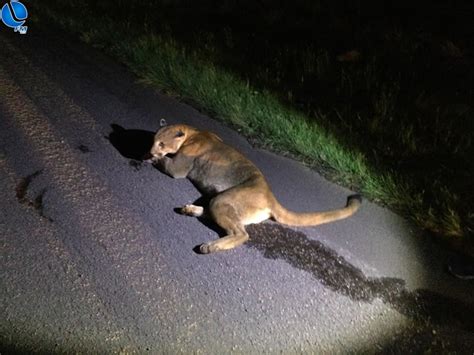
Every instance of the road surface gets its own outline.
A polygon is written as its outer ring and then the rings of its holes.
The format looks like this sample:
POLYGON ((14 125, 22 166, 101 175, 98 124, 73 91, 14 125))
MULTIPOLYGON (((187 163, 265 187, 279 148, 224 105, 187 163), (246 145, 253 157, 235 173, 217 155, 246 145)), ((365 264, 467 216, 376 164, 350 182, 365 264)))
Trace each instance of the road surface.
POLYGON ((312 228, 290 228, 270 222, 248 227, 252 241, 231 251, 202 256, 194 251, 196 246, 219 236, 214 227, 200 220, 175 214, 174 209, 201 197, 188 180, 173 180, 139 159, 163 117, 170 123, 182 122, 218 133, 225 141, 239 149, 262 169, 281 204, 296 211, 320 210, 342 207, 352 192, 333 184, 296 162, 253 147, 243 137, 193 108, 143 85, 124 67, 96 51, 61 34, 31 29, 23 37, 3 27, 0 32, 0 208, 1 288, 0 353, 193 353, 214 354, 237 353, 311 353, 452 352, 472 354, 474 350, 474 283, 453 278, 445 272, 446 261, 453 256, 431 243, 401 218, 387 210, 366 201, 356 215, 346 220, 312 228))

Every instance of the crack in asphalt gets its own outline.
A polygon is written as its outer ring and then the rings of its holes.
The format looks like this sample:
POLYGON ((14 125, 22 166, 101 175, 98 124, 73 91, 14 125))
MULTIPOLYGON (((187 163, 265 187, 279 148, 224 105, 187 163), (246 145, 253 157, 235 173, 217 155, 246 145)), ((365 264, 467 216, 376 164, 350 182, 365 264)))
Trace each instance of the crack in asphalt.
POLYGON ((28 203, 29 201, 26 197, 29 186, 34 179, 39 176, 42 172, 42 170, 39 170, 21 179, 17 185, 15 189, 16 195, 17 198, 20 203, 28 203))
POLYGON ((45 216, 44 211, 44 205, 43 201, 45 193, 48 192, 46 188, 42 189, 38 195, 33 199, 28 198, 27 196, 30 185, 33 181, 35 179, 42 174, 43 170, 41 169, 21 179, 18 183, 15 188, 16 197, 19 202, 20 203, 30 207, 37 211, 40 216, 41 217, 51 222, 54 220, 49 217, 45 216))

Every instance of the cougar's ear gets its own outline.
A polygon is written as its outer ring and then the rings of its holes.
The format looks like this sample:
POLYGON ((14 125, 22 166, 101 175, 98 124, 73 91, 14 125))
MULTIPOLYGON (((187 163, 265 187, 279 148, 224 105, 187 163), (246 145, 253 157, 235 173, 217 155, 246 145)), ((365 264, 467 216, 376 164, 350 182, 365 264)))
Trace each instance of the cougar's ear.
POLYGON ((185 134, 182 130, 178 130, 175 136, 176 138, 184 136, 185 134))
POLYGON ((163 118, 161 119, 160 120, 160 127, 163 127, 167 125, 167 123, 165 119, 163 118))

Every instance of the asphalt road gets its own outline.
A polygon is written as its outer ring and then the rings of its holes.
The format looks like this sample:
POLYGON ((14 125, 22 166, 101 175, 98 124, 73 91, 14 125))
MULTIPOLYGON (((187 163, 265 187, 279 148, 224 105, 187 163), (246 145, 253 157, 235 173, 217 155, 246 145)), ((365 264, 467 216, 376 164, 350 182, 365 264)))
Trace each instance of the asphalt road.
POLYGON ((182 122, 216 132, 228 143, 238 148, 262 169, 281 203, 296 211, 321 210, 343 206, 350 191, 330 183, 297 162, 252 147, 244 138, 198 111, 139 83, 124 67, 96 51, 61 34, 30 29, 24 37, 2 27, 0 34, 0 223, 1 272, 0 353, 196 353, 383 353, 453 352, 470 354, 474 353, 474 283, 451 277, 444 269, 451 255, 419 234, 397 215, 366 201, 356 215, 344 221, 312 228, 290 228, 270 222, 248 227, 252 241, 232 251, 203 256, 194 252, 195 246, 219 236, 213 227, 196 219, 176 214, 173 209, 200 198, 197 191, 188 180, 173 180, 136 158, 149 146, 150 138, 163 117, 170 123, 182 122))

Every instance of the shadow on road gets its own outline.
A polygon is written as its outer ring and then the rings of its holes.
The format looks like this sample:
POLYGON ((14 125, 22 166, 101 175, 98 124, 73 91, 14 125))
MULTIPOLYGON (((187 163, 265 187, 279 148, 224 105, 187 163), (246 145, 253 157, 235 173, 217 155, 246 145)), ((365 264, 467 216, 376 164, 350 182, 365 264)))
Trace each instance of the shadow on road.
POLYGON ((119 152, 122 156, 135 161, 142 161, 149 158, 149 153, 153 144, 154 136, 155 132, 137 129, 126 129, 117 124, 111 124, 112 131, 107 138, 110 142, 119 152))

